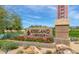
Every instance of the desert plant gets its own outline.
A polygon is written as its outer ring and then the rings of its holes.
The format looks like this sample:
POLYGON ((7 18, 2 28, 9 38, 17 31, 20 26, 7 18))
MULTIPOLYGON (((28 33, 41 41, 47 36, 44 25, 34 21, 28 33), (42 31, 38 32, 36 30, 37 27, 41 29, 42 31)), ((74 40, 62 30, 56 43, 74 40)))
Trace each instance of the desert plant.
POLYGON ((1 45, 1 50, 5 52, 6 53, 10 50, 12 50, 18 48, 18 44, 17 44, 13 42, 4 41, 1 45))
POLYGON ((4 43, 5 42, 7 41, 1 40, 0 43, 0 50, 1 48, 4 43))
POLYGON ((21 54, 25 53, 21 50, 19 50, 19 52, 18 50, 16 54, 21 54))

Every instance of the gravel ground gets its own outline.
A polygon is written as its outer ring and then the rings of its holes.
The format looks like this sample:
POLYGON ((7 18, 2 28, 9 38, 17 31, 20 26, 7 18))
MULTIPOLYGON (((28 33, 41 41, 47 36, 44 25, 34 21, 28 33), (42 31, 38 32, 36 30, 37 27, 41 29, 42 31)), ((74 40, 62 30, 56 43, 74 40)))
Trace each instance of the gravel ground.
POLYGON ((70 47, 72 49, 76 52, 79 53, 79 44, 75 44, 74 42, 71 42, 70 47))

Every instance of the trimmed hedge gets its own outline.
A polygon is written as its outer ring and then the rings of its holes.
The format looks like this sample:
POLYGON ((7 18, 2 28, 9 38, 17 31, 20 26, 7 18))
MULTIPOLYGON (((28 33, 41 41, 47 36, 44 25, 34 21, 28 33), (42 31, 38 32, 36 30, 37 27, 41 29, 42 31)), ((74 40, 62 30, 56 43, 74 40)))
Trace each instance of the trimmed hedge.
POLYGON ((69 33, 70 37, 79 37, 79 31, 77 30, 71 30, 69 33))

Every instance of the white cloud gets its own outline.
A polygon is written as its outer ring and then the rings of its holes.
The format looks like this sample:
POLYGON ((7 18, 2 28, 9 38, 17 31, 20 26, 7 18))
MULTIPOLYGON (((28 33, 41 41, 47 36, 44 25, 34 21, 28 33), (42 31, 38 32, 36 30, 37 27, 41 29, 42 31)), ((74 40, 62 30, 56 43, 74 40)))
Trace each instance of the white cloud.
POLYGON ((38 11, 43 10, 45 6, 43 4, 42 6, 38 5, 24 5, 24 7, 28 8, 34 11, 38 11))
POLYGON ((69 18, 74 19, 79 19, 79 13, 77 11, 73 10, 69 12, 69 18))
POLYGON ((69 13, 69 17, 70 19, 74 19, 77 20, 78 19, 79 21, 79 12, 76 10, 74 9, 77 7, 72 6, 71 8, 70 6, 69 13))
MULTIPOLYGON (((31 25, 38 25, 47 26, 51 27, 52 25, 52 24, 39 22, 29 21, 24 20, 22 21, 25 27, 28 23, 29 27, 31 25)), ((30 19, 29 19, 27 20, 32 20, 30 19)))
POLYGON ((27 15, 28 17, 37 19, 41 18, 41 16, 37 16, 31 15, 27 15))
POLYGON ((24 5, 24 7, 26 7, 34 11, 38 11, 45 10, 47 7, 47 9, 56 10, 56 6, 54 5, 24 5))
POLYGON ((53 5, 51 6, 47 6, 49 9, 54 10, 56 11, 57 9, 55 4, 55 6, 53 5))

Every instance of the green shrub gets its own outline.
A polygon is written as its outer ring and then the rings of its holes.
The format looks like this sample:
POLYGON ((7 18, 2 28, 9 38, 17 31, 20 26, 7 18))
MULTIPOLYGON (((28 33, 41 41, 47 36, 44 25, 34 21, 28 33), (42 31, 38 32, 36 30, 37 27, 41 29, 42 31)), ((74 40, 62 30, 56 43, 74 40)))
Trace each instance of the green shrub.
POLYGON ((2 45, 7 41, 1 40, 0 43, 0 47, 1 49, 2 45))
POLYGON ((70 30, 69 34, 71 38, 72 37, 79 37, 79 30, 75 29, 77 30, 72 29, 74 30, 70 30))
POLYGON ((1 50, 2 50, 6 53, 10 50, 12 50, 18 48, 18 44, 13 42, 7 41, 0 41, 0 46, 1 50))

